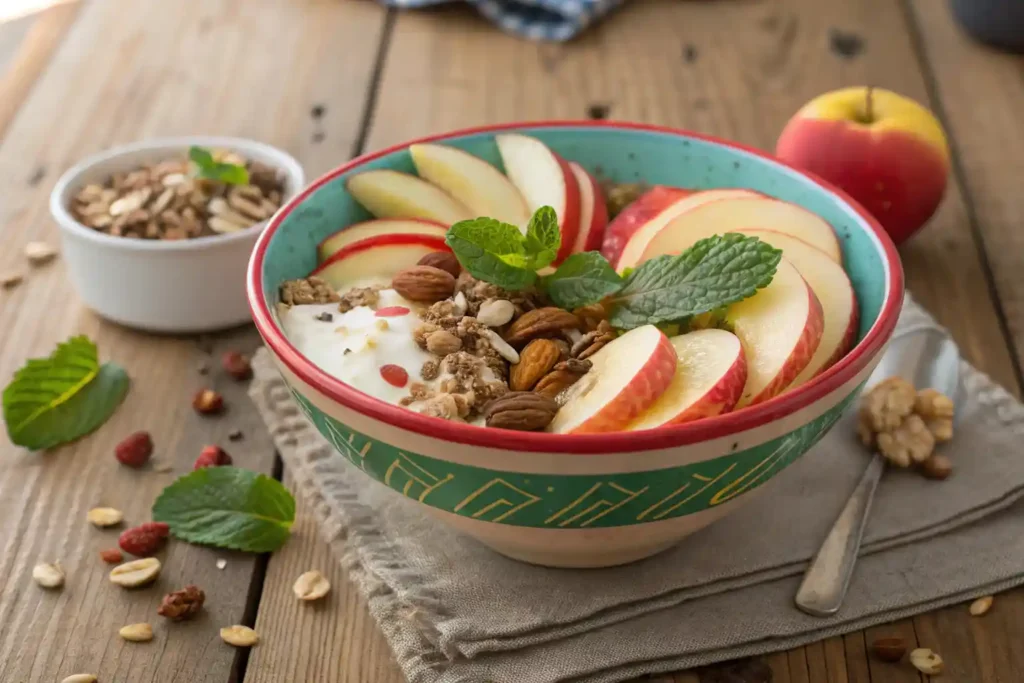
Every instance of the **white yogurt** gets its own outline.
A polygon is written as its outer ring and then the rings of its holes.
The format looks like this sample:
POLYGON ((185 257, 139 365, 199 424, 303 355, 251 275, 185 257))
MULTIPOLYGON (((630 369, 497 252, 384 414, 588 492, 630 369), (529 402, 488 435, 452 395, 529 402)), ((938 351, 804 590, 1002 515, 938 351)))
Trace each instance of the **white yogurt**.
POLYGON ((438 381, 423 382, 420 375, 423 363, 436 357, 422 349, 414 341, 413 332, 423 322, 412 305, 391 288, 380 291, 376 310, 361 305, 345 313, 339 312, 337 303, 293 306, 281 314, 281 323, 287 337, 305 357, 325 372, 370 395, 392 404, 398 404, 401 398, 409 395, 409 384, 419 381, 434 389, 438 381), (407 373, 407 380, 400 386, 387 381, 381 373, 381 367, 395 364, 407 373), (406 311, 397 315, 379 315, 394 307, 404 307, 406 311), (320 320, 319 316, 325 313, 333 318, 329 321, 320 320))

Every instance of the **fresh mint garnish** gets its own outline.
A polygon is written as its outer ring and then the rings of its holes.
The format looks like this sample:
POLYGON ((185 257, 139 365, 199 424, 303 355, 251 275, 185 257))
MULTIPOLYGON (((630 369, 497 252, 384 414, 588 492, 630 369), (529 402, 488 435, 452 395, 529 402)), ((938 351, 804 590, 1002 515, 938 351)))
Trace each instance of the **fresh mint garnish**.
POLYGON ((187 542, 249 552, 271 552, 282 546, 289 537, 295 516, 295 499, 280 482, 258 473, 236 467, 222 466, 202 468, 183 476, 164 489, 153 505, 152 516, 154 521, 167 523, 174 536, 187 542))
POLYGON ((493 219, 484 217, 457 222, 448 229, 445 242, 452 250, 463 267, 474 277, 510 290, 521 290, 533 285, 537 278, 536 270, 546 267, 553 261, 560 245, 560 234, 555 213, 550 207, 542 207, 532 216, 525 236, 516 226, 493 219))
POLYGON ((192 146, 189 151, 189 158, 195 164, 197 177, 236 185, 249 185, 249 173, 244 166, 216 161, 210 151, 202 147, 192 146))
POLYGON ((553 274, 541 278, 540 285, 556 306, 569 310, 595 303, 619 291, 624 285, 624 279, 616 273, 609 263, 600 253, 595 251, 573 254, 566 259, 553 274))
POLYGON ((782 252, 755 238, 730 232, 701 240, 681 254, 658 256, 639 265, 625 280, 624 286, 607 302, 611 310, 609 321, 614 327, 627 330, 644 325, 678 321, 714 310, 749 297, 772 281, 782 252))
POLYGON ((42 450, 73 441, 95 430, 105 422, 121 403, 129 388, 129 379, 124 369, 113 363, 99 364, 96 345, 85 336, 76 336, 59 345, 49 358, 31 359, 18 371, 3 393, 3 414, 9 438, 17 445, 36 450, 42 450))

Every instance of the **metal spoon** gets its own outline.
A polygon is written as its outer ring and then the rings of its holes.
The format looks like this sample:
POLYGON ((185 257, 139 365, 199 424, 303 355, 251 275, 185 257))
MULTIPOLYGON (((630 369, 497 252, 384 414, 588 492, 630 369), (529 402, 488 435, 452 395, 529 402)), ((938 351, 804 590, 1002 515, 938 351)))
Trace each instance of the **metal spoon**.
MULTIPOLYGON (((885 468, 884 458, 876 453, 808 569, 795 597, 795 603, 799 609, 814 616, 831 616, 840 609, 851 578, 875 491, 885 468)), ((956 345, 943 330, 928 325, 898 332, 866 384, 866 389, 894 374, 903 377, 919 388, 934 388, 957 401, 960 388, 959 375, 960 354, 956 345)))

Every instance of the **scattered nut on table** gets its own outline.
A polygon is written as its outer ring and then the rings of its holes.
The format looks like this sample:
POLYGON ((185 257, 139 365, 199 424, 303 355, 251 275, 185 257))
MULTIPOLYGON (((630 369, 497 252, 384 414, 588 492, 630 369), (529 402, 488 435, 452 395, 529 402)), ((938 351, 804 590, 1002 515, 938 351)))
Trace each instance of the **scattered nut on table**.
POLYGON ((123 513, 115 508, 105 507, 91 508, 87 513, 87 521, 97 527, 104 528, 115 526, 119 524, 123 521, 123 513))
POLYGON ((980 617, 987 613, 991 609, 994 600, 993 596, 984 596, 973 601, 969 607, 969 611, 972 616, 980 617))
POLYGON ((124 626, 119 631, 120 637, 127 641, 134 642, 147 642, 152 640, 154 636, 152 626, 148 623, 137 623, 124 626))
POLYGON ((21 272, 9 272, 0 274, 0 288, 5 289, 12 289, 22 283, 24 276, 21 272))
POLYGON ((931 650, 927 648, 920 648, 913 650, 910 654, 910 660, 914 667, 922 673, 930 676, 938 674, 942 672, 944 664, 942 658, 931 650))
POLYGON ((112 569, 109 575, 109 580, 115 584, 127 588, 139 587, 151 583, 159 576, 161 569, 161 563, 157 558, 149 557, 127 562, 112 569))
POLYGON ((938 480, 948 478, 953 470, 951 460, 935 453, 936 444, 952 439, 954 406, 952 400, 934 389, 916 390, 911 383, 901 377, 891 377, 876 385, 863 396, 858 416, 857 434, 864 445, 879 452, 891 465, 902 468, 917 467, 924 476, 938 480))
POLYGON ((30 264, 36 266, 45 264, 53 259, 57 254, 57 249, 44 242, 28 242, 24 248, 24 253, 30 264))
POLYGON ((907 650, 907 645, 904 639, 896 637, 875 639, 871 646, 871 651, 874 656, 881 661, 892 663, 901 661, 907 650))
POLYGON ((329 582, 325 576, 320 572, 316 570, 312 570, 304 573, 296 580, 293 586, 293 591, 299 600, 310 601, 314 601, 322 598, 327 595, 331 587, 329 582))
POLYGON ((64 584, 65 578, 65 573, 59 563, 40 563, 33 568, 32 573, 32 577, 35 582, 42 587, 47 588, 59 588, 64 584))
POLYGON ((228 627, 220 628, 220 635, 223 641, 235 647, 252 647, 259 643, 259 636, 255 630, 243 625, 235 625, 228 627))
POLYGON ((73 674, 62 679, 61 683, 96 683, 98 679, 95 675, 80 673, 78 674, 73 674))

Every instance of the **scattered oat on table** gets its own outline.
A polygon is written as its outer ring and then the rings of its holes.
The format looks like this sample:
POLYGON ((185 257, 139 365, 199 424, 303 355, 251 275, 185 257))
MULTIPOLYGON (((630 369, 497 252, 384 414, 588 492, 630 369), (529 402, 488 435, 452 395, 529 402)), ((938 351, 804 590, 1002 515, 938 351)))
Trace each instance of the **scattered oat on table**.
POLYGON ((120 637, 127 641, 134 642, 147 642, 152 640, 154 636, 152 626, 148 623, 137 623, 124 626, 119 631, 120 637))
POLYGON ((243 625, 235 625, 228 627, 220 628, 220 635, 223 641, 235 647, 251 647, 257 645, 259 641, 259 636, 255 630, 243 625))
POLYGON ((35 582, 42 587, 47 588, 58 588, 64 585, 65 577, 65 573, 59 563, 42 563, 35 566, 32 571, 32 577, 35 582))
POLYGON ((103 528, 111 527, 119 525, 123 520, 123 513, 115 508, 105 507, 91 508, 87 513, 87 521, 96 527, 103 528))

